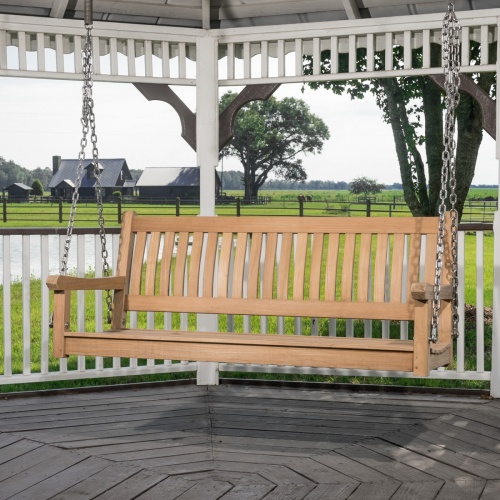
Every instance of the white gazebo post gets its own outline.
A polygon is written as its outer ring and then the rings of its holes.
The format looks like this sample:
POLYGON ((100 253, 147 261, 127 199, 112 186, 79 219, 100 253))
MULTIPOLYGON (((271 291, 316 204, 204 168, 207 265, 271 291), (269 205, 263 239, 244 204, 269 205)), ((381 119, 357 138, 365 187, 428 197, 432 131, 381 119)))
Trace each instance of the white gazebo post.
MULTIPOLYGON (((494 217, 493 229, 494 235, 493 292, 493 301, 492 348, 492 366, 491 371, 490 394, 496 398, 500 398, 500 211, 498 205, 494 217)), ((499 191, 499 200, 500 198, 500 101, 497 96, 496 105, 496 156, 499 162, 499 171, 498 175, 499 191)), ((497 75, 500 74, 500 44, 498 44, 497 51, 497 75)), ((500 31, 500 20, 497 27, 500 31)))
MULTIPOLYGON (((200 216, 215 216, 215 170, 218 163, 219 143, 218 76, 218 59, 217 55, 218 47, 217 38, 210 35, 210 30, 205 30, 205 36, 197 38, 197 50, 196 59, 197 63, 196 80, 196 141, 197 163, 200 170, 200 216)), ((198 385, 218 385, 218 363, 204 362, 198 362, 197 381, 198 385)), ((199 314, 197 318, 197 327, 199 331, 218 331, 218 316, 214 314, 199 314)))

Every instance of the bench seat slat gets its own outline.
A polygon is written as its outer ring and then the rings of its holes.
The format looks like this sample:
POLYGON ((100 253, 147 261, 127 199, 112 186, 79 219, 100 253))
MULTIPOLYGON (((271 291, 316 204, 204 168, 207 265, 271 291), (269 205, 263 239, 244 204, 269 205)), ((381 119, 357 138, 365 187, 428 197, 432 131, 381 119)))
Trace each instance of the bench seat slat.
POLYGON ((413 341, 409 340, 404 341, 391 339, 343 337, 317 336, 267 334, 251 333, 202 332, 192 331, 138 329, 125 329, 116 331, 110 330, 103 332, 92 333, 84 332, 65 332, 65 338, 75 338, 79 337, 97 339, 101 338, 141 340, 156 342, 182 341, 189 343, 203 342, 217 344, 304 347, 311 346, 324 349, 387 350, 409 352, 413 352, 413 341))
POLYGON ((358 339, 310 337, 306 339, 300 336, 233 334, 195 334, 192 338, 190 332, 161 332, 157 334, 139 331, 135 337, 124 333, 88 334, 68 334, 65 338, 67 354, 131 357, 158 359, 189 360, 195 355, 197 361, 204 361, 238 363, 256 363, 292 366, 313 366, 317 367, 413 371, 412 341, 388 341, 384 344, 380 344, 380 339, 358 339), (327 347, 323 341, 332 342, 332 347, 327 347), (241 343, 235 342, 241 338, 241 343), (153 338, 148 340, 150 334, 153 338))
POLYGON ((135 311, 176 312, 194 312, 212 314, 235 314, 240 315, 306 317, 333 318, 371 319, 412 320, 414 308, 413 303, 379 303, 369 302, 361 304, 349 301, 336 301, 328 302, 324 301, 292 300, 236 298, 184 297, 166 297, 136 296, 128 295, 125 300, 125 309, 135 311))

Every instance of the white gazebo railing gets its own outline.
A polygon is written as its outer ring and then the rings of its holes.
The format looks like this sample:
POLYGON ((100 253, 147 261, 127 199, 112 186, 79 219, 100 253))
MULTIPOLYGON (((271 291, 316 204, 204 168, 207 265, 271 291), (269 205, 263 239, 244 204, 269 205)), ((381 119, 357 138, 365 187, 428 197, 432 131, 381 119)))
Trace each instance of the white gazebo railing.
MULTIPOLYGON (((202 31, 185 28, 168 28, 168 32, 160 27, 148 26, 147 31, 140 25, 96 22, 94 30, 94 72, 96 81, 169 83, 180 85, 196 85, 197 72, 197 45, 208 37, 217 40, 219 85, 241 85, 253 83, 282 83, 337 80, 441 73, 441 65, 431 63, 431 43, 441 44, 442 16, 434 14, 409 18, 371 19, 280 26, 202 31), (331 50, 331 64, 327 73, 323 73, 320 63, 321 51, 331 50), (312 75, 304 75, 303 59, 305 55, 313 57, 312 75), (421 63, 414 67, 411 54, 414 49, 421 49, 421 63), (396 50, 403 54, 403 63, 394 67, 393 56, 396 50), (348 61, 347 68, 342 69, 339 64, 339 56, 344 54, 348 61), (366 57, 360 65, 357 52, 361 48, 366 49, 366 57), (383 53, 383 66, 376 68, 376 53, 383 53)), ((19 17, 12 21, 12 16, 0 15, 0 75, 10 76, 67 79, 81 79, 81 51, 85 33, 80 21, 19 17)), ((483 71, 496 71, 496 64, 490 64, 490 44, 498 39, 498 10, 489 10, 486 16, 475 11, 459 13, 462 31, 461 71, 468 73, 483 71), (476 44, 480 57, 479 67, 471 58, 471 44, 476 44)))
MULTIPOLYGON (((192 372, 197 371, 197 363, 150 360, 90 359, 82 357, 59 361, 51 357, 49 324, 50 310, 49 292, 44 282, 48 273, 58 273, 60 253, 64 244, 64 236, 55 234, 54 229, 0 229, 0 295, 3 308, 1 348, 0 384, 6 384, 161 373, 192 372)), ((491 225, 474 226, 466 232, 475 234, 476 258, 475 262, 465 261, 465 231, 460 231, 460 294, 461 334, 456 347, 456 366, 451 369, 432 371, 431 379, 490 380, 491 374, 486 367, 491 354, 485 335, 483 308, 486 293, 491 301, 491 284, 484 277, 491 276, 492 256, 484 257, 484 235, 491 225), (474 353, 465 347, 464 316, 464 275, 470 272, 466 265, 475 270, 476 296, 475 338, 468 332, 468 340, 477 345, 474 353)), ((100 264, 100 240, 96 230, 76 229, 70 256, 70 266, 76 274, 82 276, 94 268, 99 275, 100 264)), ((412 377, 412 374, 404 373, 288 367, 257 365, 236 365, 221 363, 218 371, 261 372, 274 373, 363 376, 389 376, 412 377)), ((76 297, 76 326, 83 331, 90 320, 98 331, 103 329, 102 291, 90 297, 79 292, 76 297)), ((166 314, 158 327, 158 316, 147 312, 147 328, 161 327, 172 328, 172 314, 166 314)), ((108 230, 112 263, 116 261, 119 234, 117 228, 108 230)), ((181 329, 188 330, 188 315, 182 315, 179 323, 181 329)), ((337 334, 335 319, 329 322, 329 335, 337 334)), ((249 332, 250 318, 245 317, 242 329, 249 332)), ((399 334, 403 337, 408 334, 407 325, 402 324, 399 334)), ((302 322, 311 318, 295 321, 295 331, 300 331, 302 322)), ((278 320, 278 334, 284 333, 284 322, 278 320)), ((131 327, 137 326, 137 315, 130 317, 131 327)), ((311 334, 318 334, 316 321, 311 328, 311 334)), ((365 335, 371 335, 371 325, 365 325, 365 335)), ((382 335, 388 335, 388 325, 382 325, 382 335)), ((266 318, 261 318, 261 328, 266 331, 266 318)), ((234 323, 229 316, 227 323, 230 330, 234 323)), ((347 323, 347 329, 352 328, 352 323, 347 323)))

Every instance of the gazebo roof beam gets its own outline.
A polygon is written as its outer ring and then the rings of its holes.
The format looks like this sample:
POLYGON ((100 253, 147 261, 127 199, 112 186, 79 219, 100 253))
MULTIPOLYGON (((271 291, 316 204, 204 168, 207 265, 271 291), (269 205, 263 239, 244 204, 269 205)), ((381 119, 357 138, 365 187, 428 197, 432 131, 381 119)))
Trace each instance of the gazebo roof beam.
POLYGON ((357 4, 356 0, 342 0, 343 5, 347 15, 348 19, 357 19, 361 18, 360 12, 358 7, 357 4))
POLYGON ((68 6, 69 0, 54 0, 50 12, 50 17, 61 18, 63 18, 66 10, 68 6))
POLYGON ((211 20, 210 15, 210 8, 211 0, 202 0, 202 28, 205 29, 210 29, 211 25, 210 20, 211 20))

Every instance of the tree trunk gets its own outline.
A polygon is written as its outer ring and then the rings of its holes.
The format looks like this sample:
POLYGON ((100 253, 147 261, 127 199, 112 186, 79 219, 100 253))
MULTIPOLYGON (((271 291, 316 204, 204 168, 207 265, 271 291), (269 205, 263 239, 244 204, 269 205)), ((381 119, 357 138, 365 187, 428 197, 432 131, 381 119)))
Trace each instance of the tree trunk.
POLYGON ((456 194, 457 196, 456 207, 460 221, 468 192, 474 176, 477 157, 482 138, 483 131, 482 122, 482 114, 479 106, 473 98, 466 94, 461 94, 460 99, 460 103, 456 111, 457 119, 457 142, 456 165, 456 194))
POLYGON ((423 102, 425 122, 425 145, 428 169, 429 201, 429 215, 433 215, 438 213, 439 199, 439 195, 441 187, 441 178, 443 143, 443 118, 442 95, 441 89, 428 78, 424 78, 422 89, 423 102))
POLYGON ((405 104, 398 86, 397 80, 393 78, 380 79, 380 84, 386 96, 387 110, 393 134, 400 170, 403 187, 404 198, 410 210, 414 216, 419 216, 426 215, 426 207, 423 207, 417 195, 412 176, 412 168, 405 129, 409 125, 405 122, 407 119, 405 104))

